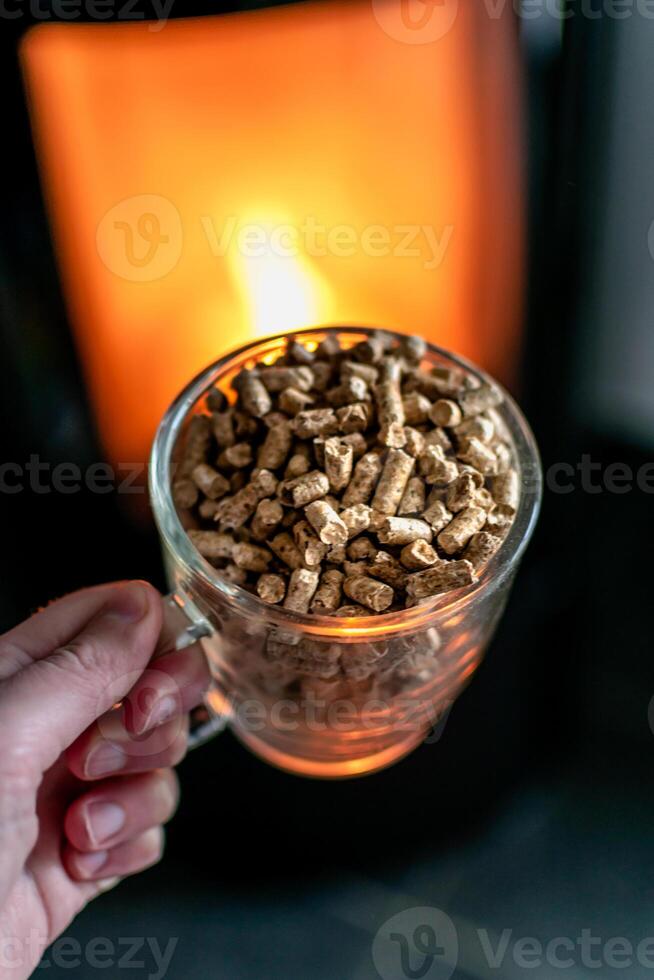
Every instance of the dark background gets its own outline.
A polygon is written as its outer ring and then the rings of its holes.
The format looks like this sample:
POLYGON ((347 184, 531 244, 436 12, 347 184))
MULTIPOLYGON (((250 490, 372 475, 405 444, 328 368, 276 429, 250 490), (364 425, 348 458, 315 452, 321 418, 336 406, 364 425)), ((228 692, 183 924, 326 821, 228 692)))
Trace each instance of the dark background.
MULTIPOLYGON (((525 972, 508 955, 502 967, 491 971, 481 955, 475 929, 537 938, 578 937, 585 927, 604 940, 623 935, 635 944, 654 933, 652 760, 654 741, 647 714, 652 693, 652 492, 613 486, 608 465, 623 462, 635 473, 651 460, 654 440, 654 265, 647 238, 654 215, 653 159, 654 137, 654 20, 588 16, 603 7, 587 3, 563 23, 547 18, 522 24, 528 122, 530 236, 527 315, 519 398, 534 429, 548 477, 542 517, 486 662, 453 710, 438 744, 423 746, 401 765, 366 779, 333 784, 305 781, 272 770, 249 755, 228 733, 181 764, 183 804, 169 831, 166 860, 92 905, 66 933, 84 943, 93 938, 157 937, 162 946, 179 936, 168 978, 372 979, 371 942, 386 918, 413 905, 445 909, 458 927, 461 946, 456 977, 552 976, 551 966, 525 972), (596 465, 590 477, 577 469, 585 455, 596 465), (573 467, 574 477, 553 469, 560 462, 573 467), (572 489, 556 493, 555 478, 572 489)), ((33 19, 24 6, 21 18, 0 21, 0 71, 5 142, 0 265, 2 461, 92 462, 101 459, 66 321, 38 181, 15 46, 33 19)), ((0 599, 0 628, 8 627, 54 596, 95 582, 142 576, 165 590, 156 537, 149 525, 130 520, 118 495, 40 493, 28 488, 19 494, 0 493, 4 578, 0 599)), ((93 966, 57 967, 50 961, 48 977, 96 977, 93 966)), ((580 963, 564 972, 576 980, 599 972, 580 963)), ((135 976, 155 971, 147 948, 135 976)), ((628 976, 649 976, 650 969, 633 966, 628 976)), ((258 6, 211 4, 212 11, 258 6)), ((600 976, 626 973, 604 965, 600 976)), ((193 4, 183 14, 205 12, 193 4)))

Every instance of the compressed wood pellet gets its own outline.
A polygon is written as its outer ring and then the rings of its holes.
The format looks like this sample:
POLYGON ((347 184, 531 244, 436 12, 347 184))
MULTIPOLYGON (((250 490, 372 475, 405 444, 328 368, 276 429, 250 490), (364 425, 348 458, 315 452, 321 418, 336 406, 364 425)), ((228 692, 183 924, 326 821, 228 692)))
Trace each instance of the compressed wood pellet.
POLYGON ((289 361, 298 364, 311 364, 315 358, 315 353, 307 348, 296 338, 291 338, 287 346, 286 357, 289 361))
POLYGON ((345 560, 342 566, 344 572, 347 577, 358 575, 367 575, 368 571, 368 566, 366 561, 355 561, 345 560))
POLYGON ((234 445, 236 441, 236 437, 234 429, 234 421, 232 411, 214 412, 211 417, 211 426, 213 435, 219 448, 227 448, 234 445))
POLYGON ((462 412, 458 404, 454 401, 450 399, 439 399, 432 405, 429 415, 431 421, 437 426, 450 427, 457 427, 462 421, 462 412))
POLYGON ((518 508, 520 494, 519 477, 516 470, 509 470, 506 472, 495 476, 492 482, 492 497, 497 504, 501 505, 515 513, 518 508))
POLYGON ((272 401, 266 389, 257 374, 251 371, 244 370, 234 381, 234 385, 239 395, 240 402, 244 411, 255 418, 260 418, 266 415, 272 409, 272 401))
POLYGON ((227 406, 227 399, 224 393, 216 387, 211 388, 206 397, 207 407, 210 412, 222 412, 227 406))
POLYGON ((251 528, 253 537, 260 541, 264 540, 271 535, 282 520, 284 515, 284 511, 280 501, 266 498, 257 503, 256 510, 251 522, 251 528))
POLYGON ((260 447, 257 454, 257 467, 275 470, 284 465, 291 449, 293 438, 292 430, 288 421, 283 421, 269 429, 263 444, 260 447))
POLYGON ((397 510, 398 516, 414 515, 421 514, 425 509, 425 485, 421 477, 417 476, 409 479, 397 510))
POLYGON ((344 443, 337 437, 330 437, 324 442, 324 464, 325 472, 329 482, 329 487, 333 494, 343 490, 349 484, 352 474, 354 456, 352 446, 344 443))
POLYGON ((356 504, 341 511, 340 518, 345 524, 348 530, 348 536, 352 537, 361 533, 369 528, 371 519, 371 508, 364 504, 356 504))
POLYGON ((301 520, 294 524, 293 529, 293 537, 297 548, 301 556, 303 565, 308 568, 315 568, 320 566, 328 551, 328 546, 321 541, 307 520, 301 520))
POLYGON ((421 456, 426 447, 426 442, 423 433, 413 427, 405 426, 403 431, 405 436, 405 444, 404 448, 405 452, 415 458, 421 456))
POLYGON ((355 618, 366 617, 370 615, 370 611, 363 606, 358 604, 348 604, 338 608, 333 615, 342 618, 355 618))
MULTIPOLYGON (((470 371, 442 363, 420 338, 398 338, 379 330, 353 344, 349 336, 327 330, 317 348, 299 335, 289 337, 283 350, 268 352, 259 364, 252 360, 231 382, 209 390, 175 446, 172 491, 181 524, 218 573, 267 602, 318 615, 367 616, 414 606, 429 596, 470 581, 470 569, 480 574, 510 529, 520 502, 520 483, 512 435, 500 408, 501 392, 494 384, 484 384, 470 371)), ((271 640, 279 649, 278 670, 266 678, 272 693, 298 689, 297 676, 339 677, 353 697, 371 691, 371 661, 357 656, 322 660, 323 641, 303 640, 298 631, 275 629, 271 640)), ((424 682, 424 654, 409 643, 406 655, 416 656, 400 670, 395 658, 374 674, 401 688, 424 682)))
POLYGON ((289 482, 283 482, 280 486, 280 493, 282 501, 297 508, 302 507, 325 496, 329 490, 329 481, 326 475, 318 470, 314 470, 289 482))
POLYGON ((212 500, 216 500, 225 495, 230 489, 230 483, 226 478, 212 467, 205 463, 200 463, 192 470, 192 478, 198 489, 204 493, 206 497, 212 500))
POLYGON ((247 476, 244 468, 236 471, 230 476, 229 481, 230 492, 234 494, 245 487, 247 483, 247 476))
POLYGON ((363 379, 352 376, 342 381, 340 385, 329 390, 326 395, 327 399, 332 406, 337 407, 347 406, 352 403, 365 401, 369 396, 368 388, 366 383, 363 379))
POLYGON ((341 442, 352 449, 354 461, 356 461, 362 457, 368 450, 368 444, 364 435, 361 433, 356 432, 356 433, 345 434, 340 437, 341 442))
POLYGON ((457 561, 441 561, 429 569, 408 575, 406 582, 406 590, 409 597, 417 599, 425 598, 472 584, 476 578, 472 564, 465 559, 457 561))
POLYGON ((319 585, 310 606, 310 612, 320 615, 328 615, 334 612, 341 605, 342 591, 342 586, 344 579, 344 573, 336 569, 329 569, 324 572, 320 578, 319 585))
POLYGON ((300 613, 307 613, 312 599, 317 589, 320 577, 317 571, 298 568, 291 573, 285 599, 283 604, 285 609, 300 613))
POLYGON ((495 426, 492 420, 483 415, 477 415, 466 420, 457 425, 454 431, 457 440, 463 441, 471 437, 475 437, 484 443, 489 444, 492 442, 495 434, 495 426))
POLYGON ((496 552, 502 543, 501 537, 492 534, 487 531, 481 531, 472 536, 464 552, 464 558, 468 560, 472 565, 476 573, 479 572, 496 552))
POLYGON ((369 560, 373 558, 377 552, 377 548, 369 538, 362 536, 358 536, 349 543, 346 549, 347 556, 351 561, 369 560))
POLYGON ((505 443, 493 442, 492 445, 497 461, 497 473, 502 474, 511 468, 513 460, 511 451, 505 443))
POLYGON ((475 437, 470 437, 462 442, 457 451, 457 458, 471 465, 485 476, 491 476, 497 474, 497 460, 493 449, 475 437))
POLYGON ((399 350, 401 354, 409 364, 418 365, 425 357, 427 350, 427 345, 423 338, 416 336, 404 336, 400 342, 399 346, 399 350))
POLYGON ((420 570, 428 568, 440 561, 438 554, 432 546, 426 540, 418 539, 404 546, 400 554, 400 561, 408 570, 420 570))
POLYGON ((339 544, 330 546, 327 556, 327 561, 334 564, 342 565, 346 558, 346 549, 344 544, 339 544))
POLYGON ((284 480, 289 481, 294 479, 307 473, 311 467, 311 463, 308 456, 300 453, 294 453, 290 458, 284 471, 284 480))
POLYGON ((199 498, 199 493, 197 485, 190 477, 182 477, 175 480, 172 485, 172 496, 176 507, 182 510, 189 510, 194 507, 199 498))
MULTIPOLYGON (((235 410, 233 415, 235 434, 237 437, 237 441, 249 441, 253 436, 257 435, 259 428, 258 420, 254 417, 242 411, 235 410)), ((262 417, 263 419, 271 413, 267 413, 262 417)))
POLYGON ((486 522, 487 514, 483 509, 472 506, 459 512, 450 523, 437 536, 438 545, 448 554, 453 554, 461 550, 468 542, 474 533, 480 530, 486 522))
POLYGON ((415 518, 405 517, 388 517, 381 528, 377 533, 377 537, 382 544, 397 546, 402 546, 420 539, 430 542, 432 538, 432 529, 426 521, 415 518))
POLYGON ((210 561, 221 559, 231 559, 235 543, 234 538, 230 535, 223 533, 213 531, 197 530, 189 530, 188 536, 201 555, 210 561))
POLYGON ((353 475, 349 485, 344 492, 342 500, 344 506, 349 507, 355 504, 367 503, 378 481, 382 471, 382 463, 380 455, 376 452, 371 452, 363 455, 355 465, 353 475))
POLYGON ((279 405, 281 410, 291 416, 295 416, 300 412, 308 408, 314 403, 315 399, 307 393, 295 388, 289 387, 282 391, 279 397, 279 405))
POLYGON ((314 377, 314 390, 319 393, 324 393, 330 385, 334 374, 334 366, 330 363, 326 361, 319 361, 317 360, 312 363, 312 370, 314 377))
POLYGON ((377 382, 379 375, 379 371, 374 365, 361 362, 349 361, 344 361, 341 363, 340 374, 341 380, 344 381, 351 377, 356 377, 363 380, 368 387, 372 387, 377 382))
POLYGON ((365 431, 372 422, 373 412, 371 405, 365 402, 356 402, 358 403, 349 404, 337 409, 336 414, 340 431, 346 434, 365 431))
POLYGON ((470 389, 462 391, 458 394, 457 399, 465 419, 479 414, 500 404, 502 400, 502 396, 499 390, 494 386, 484 384, 475 389, 470 389))
POLYGON ((233 497, 226 499, 225 505, 216 515, 220 521, 220 531, 234 530, 243 526, 254 513, 257 505, 260 500, 273 494, 277 487, 277 480, 271 472, 266 470, 260 470, 252 481, 242 489, 237 492, 233 497))
POLYGON ((346 595, 357 603, 375 612, 381 612, 387 609, 394 602, 394 592, 392 588, 383 582, 377 581, 364 575, 355 575, 344 578, 343 589, 346 595))
POLYGON ((425 433, 425 449, 429 446, 440 446, 446 453, 452 450, 452 441, 445 430, 440 427, 437 427, 425 433))
POLYGON ((422 424, 428 420, 431 407, 432 404, 427 397, 419 392, 415 391, 407 395, 403 399, 403 406, 406 423, 412 426, 422 424))
POLYGON ((377 578, 390 585, 395 589, 400 590, 404 588, 406 579, 406 571, 395 557, 383 551, 378 551, 368 565, 368 574, 373 577, 377 578))
POLYGON ((326 333, 325 337, 318 345, 316 352, 316 358, 325 358, 329 361, 337 360, 342 352, 340 342, 336 333, 326 333))
POLYGON ((382 337, 373 335, 355 345, 349 352, 353 360, 368 364, 374 364, 380 361, 384 354, 386 349, 384 341, 382 337))
POLYGON ((233 561, 238 567, 248 571, 261 573, 266 570, 272 558, 272 556, 268 550, 262 547, 246 542, 242 542, 234 545, 232 552, 232 557, 233 561))
POLYGON ((452 513, 457 512, 475 504, 479 488, 479 484, 470 472, 462 472, 457 478, 448 488, 446 498, 445 497, 447 507, 452 513))
POLYGON ((190 474, 197 464, 206 461, 207 456, 211 441, 211 423, 207 416, 195 415, 191 418, 186 431, 182 457, 179 467, 179 474, 186 476, 190 474))
POLYGON ((286 583, 283 577, 275 574, 262 574, 257 581, 256 589, 259 596, 262 600, 271 604, 276 604, 282 601, 286 592, 286 583))
POLYGON ((236 585, 243 586, 247 583, 248 577, 248 572, 232 563, 228 563, 224 568, 221 568, 221 573, 227 580, 236 585))
POLYGON ((258 369, 260 378, 267 391, 273 393, 280 392, 288 388, 294 388, 300 391, 309 392, 313 385, 313 372, 309 366, 297 366, 281 367, 271 366, 258 369))
POLYGON ((504 505, 499 505, 488 515, 484 529, 500 537, 504 537, 508 531, 512 523, 514 517, 512 508, 505 508, 504 505))
POLYGON ((215 515, 218 511, 220 507, 220 502, 216 500, 211 500, 210 498, 206 498, 198 504, 198 513, 199 517, 208 520, 214 519, 215 515))
POLYGON ((335 510, 326 501, 316 500, 305 507, 304 511, 307 518, 323 543, 329 545, 344 545, 348 538, 348 528, 335 510))
POLYGON ((421 473, 427 484, 431 485, 446 486, 453 482, 458 477, 458 468, 455 461, 447 459, 441 446, 435 445, 428 445, 418 461, 421 473))
POLYGON ((372 501, 372 508, 388 515, 395 515, 403 495, 414 465, 414 459, 400 449, 391 448, 388 452, 372 501))
POLYGON ((290 569, 294 570, 303 567, 303 558, 292 537, 286 530, 279 533, 267 542, 267 545, 274 554, 290 569))
POLYGON ((395 377, 381 382, 374 387, 374 393, 377 410, 377 416, 380 428, 379 441, 384 445, 398 449, 402 448, 406 442, 406 437, 404 432, 405 416, 399 379, 395 377))
POLYGON ((238 469, 245 468, 251 465, 253 459, 252 448, 250 443, 238 443, 223 450, 217 460, 217 465, 224 469, 238 469))
POLYGON ((292 427, 298 438, 305 439, 336 434, 339 428, 339 423, 333 408, 319 408, 299 412, 292 421, 292 427))

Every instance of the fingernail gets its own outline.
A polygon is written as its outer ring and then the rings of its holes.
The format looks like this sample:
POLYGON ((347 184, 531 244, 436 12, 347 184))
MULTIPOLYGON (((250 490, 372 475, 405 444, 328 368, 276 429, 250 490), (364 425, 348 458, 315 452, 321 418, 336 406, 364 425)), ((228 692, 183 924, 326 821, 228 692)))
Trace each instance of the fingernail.
POLYGON ((78 871, 85 877, 91 877, 103 866, 107 859, 108 851, 104 851, 86 852, 78 854, 75 859, 75 863, 78 871))
POLYGON ((177 699, 171 695, 165 695, 154 704, 149 716, 144 727, 144 731, 148 731, 153 728, 157 727, 169 720, 178 712, 177 699))
POLYGON ((113 836, 124 826, 126 817, 124 809, 115 803, 107 802, 96 802, 89 805, 86 810, 87 831, 94 846, 102 843, 113 836))
POLYGON ((102 741, 91 750, 86 760, 85 769, 85 775, 95 777, 101 776, 121 770, 125 765, 127 761, 127 757, 125 753, 122 749, 110 742, 102 741))
POLYGON ((137 584, 128 584, 116 587, 111 597, 104 608, 102 615, 109 616, 129 624, 134 624, 140 621, 148 611, 149 606, 146 589, 137 584))

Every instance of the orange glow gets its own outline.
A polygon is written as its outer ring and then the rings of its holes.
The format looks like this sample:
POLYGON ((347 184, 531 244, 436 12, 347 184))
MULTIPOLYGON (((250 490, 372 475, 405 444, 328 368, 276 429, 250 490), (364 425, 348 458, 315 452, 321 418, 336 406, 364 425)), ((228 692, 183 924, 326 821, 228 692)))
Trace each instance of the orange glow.
POLYGON ((372 324, 418 333, 470 357, 510 382, 520 319, 522 216, 517 53, 510 4, 501 17, 490 17, 483 4, 443 0, 445 13, 455 14, 450 30, 432 43, 407 43, 388 29, 400 0, 353 0, 299 5, 217 17, 174 21, 153 32, 145 22, 110 25, 43 24, 26 35, 22 55, 37 147, 65 293, 102 439, 111 461, 144 460, 159 417, 181 386, 204 365, 249 338, 328 322, 372 324))

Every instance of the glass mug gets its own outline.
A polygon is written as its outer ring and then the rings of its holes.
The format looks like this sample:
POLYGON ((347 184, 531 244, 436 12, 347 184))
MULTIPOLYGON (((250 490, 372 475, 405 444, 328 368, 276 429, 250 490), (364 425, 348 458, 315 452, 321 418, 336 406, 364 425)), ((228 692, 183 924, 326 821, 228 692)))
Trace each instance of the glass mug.
MULTIPOLYGON (((323 778, 340 778, 370 773, 394 763, 414 749, 443 718, 480 663, 502 613, 520 561, 536 524, 542 491, 542 478, 537 448, 530 427, 507 392, 498 411, 514 444, 522 491, 518 512, 503 544, 481 573, 477 583, 396 612, 353 618, 297 614, 269 604, 226 579, 197 553, 178 517, 171 495, 171 471, 177 439, 214 384, 225 390, 237 373, 263 359, 268 362, 284 350, 287 338, 283 335, 253 342, 216 361, 189 384, 166 412, 155 438, 149 472, 152 508, 162 543, 170 594, 165 601, 166 629, 178 650, 197 640, 203 645, 213 680, 205 699, 204 722, 191 733, 191 746, 203 742, 228 724, 236 737, 262 759, 292 773, 323 778)), ((364 328, 312 328, 293 335, 301 342, 316 346, 328 331, 337 333, 343 346, 352 346, 374 331, 364 328)), ((430 344, 422 366, 462 367, 485 383, 492 379, 468 362, 430 344)))

